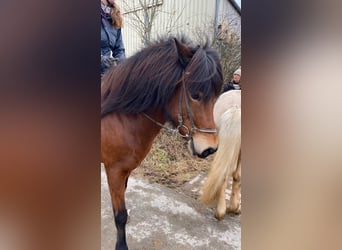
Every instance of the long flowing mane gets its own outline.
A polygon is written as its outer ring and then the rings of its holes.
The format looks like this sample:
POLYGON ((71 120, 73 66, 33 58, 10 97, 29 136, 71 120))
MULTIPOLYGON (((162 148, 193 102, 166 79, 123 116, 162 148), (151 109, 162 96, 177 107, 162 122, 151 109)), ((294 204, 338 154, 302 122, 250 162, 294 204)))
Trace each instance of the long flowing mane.
POLYGON ((188 90, 193 94, 201 92, 203 101, 208 101, 212 95, 218 96, 221 90, 223 81, 221 65, 219 61, 219 57, 216 51, 210 48, 207 44, 203 46, 194 46, 184 37, 177 39, 173 37, 159 39, 159 40, 151 44, 146 48, 127 59, 116 67, 111 68, 102 78, 101 97, 101 118, 112 112, 119 112, 135 114, 152 110, 163 109, 170 100, 182 79, 182 75, 185 69, 184 79, 188 90))

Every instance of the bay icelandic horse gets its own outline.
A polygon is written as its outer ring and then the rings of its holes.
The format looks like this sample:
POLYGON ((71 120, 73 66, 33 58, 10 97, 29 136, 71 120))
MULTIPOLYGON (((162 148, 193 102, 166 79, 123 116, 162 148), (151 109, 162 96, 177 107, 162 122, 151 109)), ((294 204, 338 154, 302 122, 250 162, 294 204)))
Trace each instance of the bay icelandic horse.
POLYGON ((166 122, 189 141, 188 148, 193 155, 204 158, 216 151, 218 143, 213 115, 214 104, 222 88, 223 80, 221 65, 217 52, 207 45, 201 46, 195 46, 184 37, 178 38, 170 37, 159 40, 127 59, 117 66, 108 70, 102 79, 101 94, 101 160, 105 167, 112 203, 117 234, 116 250, 127 249, 125 226, 127 221, 127 212, 125 204, 125 192, 129 175, 137 167, 150 151, 153 141, 162 128, 170 128, 165 126, 166 122))
POLYGON ((218 133, 219 146, 210 169, 202 190, 200 201, 207 205, 215 208, 215 218, 222 220, 227 212, 237 214, 241 213, 241 207, 240 203, 241 199, 241 90, 231 90, 220 95, 214 107, 214 119, 218 133), (233 177, 231 195, 228 209, 226 206, 226 189, 231 177, 233 177))

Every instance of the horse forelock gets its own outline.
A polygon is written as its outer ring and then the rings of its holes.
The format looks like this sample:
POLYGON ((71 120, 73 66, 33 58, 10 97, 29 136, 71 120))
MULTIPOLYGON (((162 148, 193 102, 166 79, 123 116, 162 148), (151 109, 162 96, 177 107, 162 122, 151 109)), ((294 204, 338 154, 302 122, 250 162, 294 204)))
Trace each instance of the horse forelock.
MULTIPOLYGON (((124 61, 116 67, 109 70, 102 79, 103 83, 101 90, 101 118, 110 112, 137 113, 145 112, 149 110, 162 110, 167 104, 174 93, 178 84, 182 78, 182 74, 184 70, 183 66, 179 62, 179 56, 175 47, 174 37, 166 39, 162 39, 152 44, 124 61)), ((202 91, 205 100, 209 99, 213 94, 217 96, 221 89, 223 81, 222 72, 217 52, 209 48, 193 47, 187 39, 181 38, 182 43, 187 42, 185 45, 195 52, 185 70, 190 73, 185 78, 189 91, 202 91)))
POLYGON ((222 70, 220 62, 219 57, 216 51, 212 49, 207 46, 198 48, 191 61, 186 69, 185 79, 186 79, 187 86, 192 95, 201 92, 202 94, 203 101, 207 101, 213 96, 217 97, 220 93, 222 88, 223 80, 222 70))

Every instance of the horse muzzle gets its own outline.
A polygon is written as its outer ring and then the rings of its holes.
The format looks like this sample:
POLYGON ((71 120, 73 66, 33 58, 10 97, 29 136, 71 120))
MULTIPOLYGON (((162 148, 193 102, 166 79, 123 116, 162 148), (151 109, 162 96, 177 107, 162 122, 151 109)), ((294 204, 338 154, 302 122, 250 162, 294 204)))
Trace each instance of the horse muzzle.
POLYGON ((188 148, 190 152, 194 155, 198 156, 200 158, 205 158, 212 154, 214 154, 217 150, 218 145, 217 143, 216 136, 215 138, 214 136, 215 140, 210 140, 210 143, 208 140, 209 138, 214 139, 210 137, 212 136, 205 136, 201 135, 203 136, 197 136, 190 139, 188 143, 188 148))
POLYGON ((210 155, 215 153, 217 150, 217 148, 213 148, 211 147, 205 150, 200 154, 197 154, 197 156, 201 158, 205 158, 210 155))

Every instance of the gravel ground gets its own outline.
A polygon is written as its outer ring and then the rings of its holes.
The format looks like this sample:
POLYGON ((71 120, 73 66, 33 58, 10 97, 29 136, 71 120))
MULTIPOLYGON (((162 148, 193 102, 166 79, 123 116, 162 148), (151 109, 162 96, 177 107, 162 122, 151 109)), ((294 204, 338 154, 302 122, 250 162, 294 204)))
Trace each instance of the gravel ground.
MULTIPOLYGON (((130 217, 126 229, 128 246, 130 250, 153 249, 183 250, 194 249, 223 249, 227 250, 234 249, 241 249, 241 235, 240 216, 231 216, 227 215, 223 221, 217 221, 213 216, 213 210, 205 207, 194 198, 197 195, 190 195, 161 185, 156 183, 151 184, 146 180, 134 176, 129 179, 126 195, 126 206, 130 211, 130 217)), ((115 249, 116 231, 114 223, 112 210, 105 172, 102 166, 101 170, 102 184, 101 211, 102 217, 102 229, 101 250, 115 249)), ((200 175, 184 185, 184 189, 195 194, 199 192, 200 185, 202 185, 204 177, 200 175)), ((230 195, 227 191, 227 199, 230 195)))

